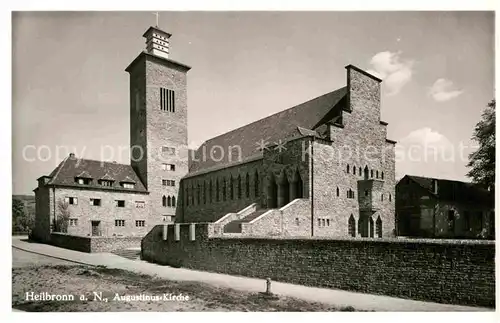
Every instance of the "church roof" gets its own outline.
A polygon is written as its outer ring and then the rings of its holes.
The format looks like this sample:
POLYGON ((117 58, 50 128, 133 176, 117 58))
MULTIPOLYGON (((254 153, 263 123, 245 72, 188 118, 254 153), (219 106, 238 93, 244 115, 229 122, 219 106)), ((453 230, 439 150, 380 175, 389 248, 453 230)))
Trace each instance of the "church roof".
POLYGON ((46 184, 50 185, 76 187, 96 188, 104 190, 130 191, 135 192, 148 192, 133 169, 131 165, 120 164, 118 163, 76 158, 71 156, 63 160, 50 174, 51 180, 46 184), (85 178, 102 179, 111 179, 115 180, 112 186, 101 186, 96 179, 91 184, 87 185, 79 184, 75 182, 75 178, 82 177, 83 174, 85 178), (133 183, 137 185, 132 189, 127 189, 120 186, 120 182, 133 183))
POLYGON ((477 184, 452 180, 440 179, 418 176, 406 175, 406 177, 413 181, 440 200, 444 201, 465 203, 487 205, 492 206, 494 202, 494 198, 493 194, 483 187, 477 184), (433 188, 432 184, 433 180, 437 181, 437 194, 433 194, 433 188))
MULTIPOLYGON (((336 115, 340 115, 340 110, 344 108, 341 103, 346 101, 341 99, 347 95, 347 88, 343 87, 286 110, 277 113, 208 140, 199 147, 195 154, 195 158, 196 162, 193 161, 189 170, 190 172, 196 172, 216 166, 222 166, 231 162, 227 157, 230 146, 237 146, 241 147, 241 161, 263 154, 258 149, 258 143, 264 141, 269 146, 274 144, 280 140, 285 141, 303 135, 306 131, 303 129, 314 130, 322 124, 330 121, 336 115), (222 147, 226 157, 219 161, 217 161, 220 154, 210 159, 210 152, 213 147, 215 153, 220 153, 220 148, 214 148, 218 146, 222 147), (201 157, 204 151, 207 158, 201 157)), ((237 150, 231 150, 233 160, 239 157, 235 155, 237 150)), ((315 133, 311 130, 310 134, 315 133)))

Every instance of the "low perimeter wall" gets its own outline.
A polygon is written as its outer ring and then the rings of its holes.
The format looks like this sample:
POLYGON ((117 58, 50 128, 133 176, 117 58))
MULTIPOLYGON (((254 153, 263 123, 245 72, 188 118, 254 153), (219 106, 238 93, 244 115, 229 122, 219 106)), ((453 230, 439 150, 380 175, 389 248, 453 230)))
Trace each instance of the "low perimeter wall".
POLYGON ((131 248, 136 247, 140 247, 142 237, 88 237, 71 235, 60 233, 52 233, 50 237, 50 244, 55 246, 78 251, 91 253, 96 252, 110 252, 116 250, 131 248))
POLYGON ((153 228, 141 242, 142 259, 160 264, 228 274, 260 278, 270 278, 277 281, 320 287, 334 288, 352 291, 445 303, 491 307, 495 307, 495 266, 494 262, 495 246, 493 241, 447 240, 380 239, 281 238, 253 237, 229 237, 215 236, 212 224, 202 223, 194 225, 184 224, 160 225, 153 228))

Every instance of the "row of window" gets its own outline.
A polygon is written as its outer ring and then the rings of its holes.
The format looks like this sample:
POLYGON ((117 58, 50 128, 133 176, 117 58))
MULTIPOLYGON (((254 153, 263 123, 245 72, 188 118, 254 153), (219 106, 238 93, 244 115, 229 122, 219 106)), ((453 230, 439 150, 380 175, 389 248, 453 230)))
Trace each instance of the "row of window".
MULTIPOLYGON (((355 192, 350 189, 346 191, 347 195, 346 198, 354 199, 355 197, 355 192)), ((339 197, 340 195, 340 191, 338 187, 337 186, 336 192, 336 196, 339 197)), ((369 196, 370 195, 370 191, 369 190, 365 190, 364 193, 365 196, 369 196)), ((389 201, 392 201, 392 195, 389 193, 388 195, 389 201)), ((384 201, 384 193, 381 193, 381 201, 384 201)))
POLYGON ((162 185, 164 186, 175 187, 175 180, 168 180, 162 179, 162 185))
MULTIPOLYGON (((357 168, 355 167, 357 166, 353 166, 352 169, 352 174, 355 175, 363 176, 366 178, 364 179, 373 178, 379 178, 379 171, 377 170, 374 171, 372 168, 370 171, 366 165, 364 170, 363 171, 361 167, 357 168)), ((346 167, 346 171, 349 175, 350 171, 350 166, 348 163, 346 167)), ((380 179, 384 179, 384 171, 380 172, 380 179)))
POLYGON ((176 205, 176 197, 174 196, 168 196, 168 197, 164 195, 162 198, 162 206, 165 207, 175 207, 176 205))
MULTIPOLYGON (((71 205, 78 205, 78 198, 76 197, 66 197, 65 199, 65 203, 71 205)), ((91 206, 101 206, 102 204, 102 200, 98 198, 90 198, 89 201, 91 206)), ((115 200, 115 206, 118 207, 125 207, 125 200, 115 200)), ((145 206, 145 201, 135 201, 135 204, 136 208, 144 208, 145 206)))
POLYGON ((162 170, 171 171, 175 171, 175 165, 173 164, 164 164, 166 163, 162 164, 162 170))
MULTIPOLYGON (((76 218, 70 218, 69 221, 69 226, 78 226, 78 219, 76 218)), ((118 227, 124 227, 125 225, 125 220, 115 220, 115 226, 118 227)), ((145 225, 145 220, 135 220, 135 226, 138 227, 144 227, 145 225)))
MULTIPOLYGON (((93 181, 89 178, 75 178, 75 182, 81 185, 91 185, 93 181)), ((114 181, 112 180, 98 180, 98 184, 105 187, 113 187, 114 185, 114 181)), ((132 189, 136 186, 132 183, 123 182, 119 184, 121 185, 120 186, 124 188, 132 189)))
MULTIPOLYGON (((241 199, 243 194, 242 177, 239 175, 235 180, 231 175, 228 181, 224 178, 215 180, 215 185, 213 183, 211 179, 209 181, 207 185, 207 181, 203 181, 203 184, 191 185, 193 186, 185 188, 185 195, 186 197, 185 202, 187 206, 190 205, 212 203, 214 199, 214 192, 215 194, 215 201, 218 202, 222 199, 222 201, 226 201, 229 195, 229 200, 241 199), (215 186, 215 193, 214 190, 214 186, 215 186)), ((258 172, 256 172, 253 177, 254 188, 253 193, 254 197, 258 197, 260 194, 259 189, 260 185, 258 172)), ((245 177, 245 197, 249 199, 251 194, 250 183, 251 185, 250 175, 247 173, 245 177)))
POLYGON ((330 226, 330 219, 328 218, 324 219, 326 218, 318 218, 317 221, 318 219, 317 223, 318 221, 318 226, 321 227, 330 226))

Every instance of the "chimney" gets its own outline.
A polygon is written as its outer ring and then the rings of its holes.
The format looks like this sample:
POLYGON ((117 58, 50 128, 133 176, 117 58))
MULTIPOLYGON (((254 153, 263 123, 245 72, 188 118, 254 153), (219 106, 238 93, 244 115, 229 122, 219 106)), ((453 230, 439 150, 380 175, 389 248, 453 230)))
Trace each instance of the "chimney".
POLYGON ((432 179, 432 190, 433 194, 436 194, 437 196, 438 192, 438 181, 436 179, 432 179))

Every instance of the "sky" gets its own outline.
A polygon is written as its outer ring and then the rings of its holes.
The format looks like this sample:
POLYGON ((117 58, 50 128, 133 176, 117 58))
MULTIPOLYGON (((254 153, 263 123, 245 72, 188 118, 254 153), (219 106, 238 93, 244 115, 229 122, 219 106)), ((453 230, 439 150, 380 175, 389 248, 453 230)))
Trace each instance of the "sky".
MULTIPOLYGON (((474 128, 488 102, 494 98, 494 12, 191 12, 159 12, 159 27, 171 33, 170 58, 193 67, 188 73, 188 141, 193 148, 210 138, 347 85, 345 65, 353 64, 382 78, 381 119, 388 122, 388 138, 397 141, 396 177, 407 174, 468 181, 466 164, 468 154, 476 149, 471 137, 474 128)), ((13 194, 32 194, 38 177, 49 174, 70 151, 83 158, 113 160, 129 164, 129 78, 124 68, 145 48, 144 31, 157 22, 153 12, 14 12, 12 16, 12 106, 13 194), (121 154, 101 156, 101 148, 107 146, 124 148, 121 154)))

